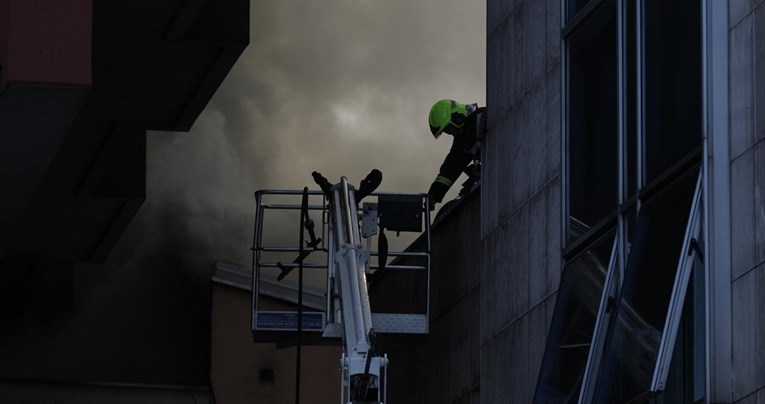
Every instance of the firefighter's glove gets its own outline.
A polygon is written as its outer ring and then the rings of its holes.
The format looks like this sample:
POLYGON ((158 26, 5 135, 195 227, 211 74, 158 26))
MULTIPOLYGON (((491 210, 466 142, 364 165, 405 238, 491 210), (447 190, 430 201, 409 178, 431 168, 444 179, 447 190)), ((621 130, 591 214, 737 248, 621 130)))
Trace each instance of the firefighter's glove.
POLYGON ((431 202, 436 203, 441 203, 445 195, 448 191, 450 187, 440 182, 436 181, 433 182, 428 191, 428 193, 430 196, 431 202))

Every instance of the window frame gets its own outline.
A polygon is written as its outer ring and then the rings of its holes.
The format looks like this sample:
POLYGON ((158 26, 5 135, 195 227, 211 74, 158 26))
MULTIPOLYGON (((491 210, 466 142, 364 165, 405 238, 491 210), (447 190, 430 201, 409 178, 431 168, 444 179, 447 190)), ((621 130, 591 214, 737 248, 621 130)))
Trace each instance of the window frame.
MULTIPOLYGON (((627 223, 629 211, 640 212, 642 203, 665 188, 675 175, 699 164, 700 156, 708 156, 707 148, 708 66, 711 62, 707 54, 707 9, 714 0, 699 0, 702 17, 701 26, 701 57, 699 61, 702 76, 700 115, 702 121, 699 145, 646 185, 645 166, 646 151, 645 100, 645 59, 644 0, 635 0, 634 49, 627 45, 627 2, 632 0, 591 0, 574 15, 568 18, 568 0, 561 0, 561 37, 563 41, 561 48, 561 118, 563 123, 561 132, 562 190, 562 268, 566 268, 566 262, 589 248, 606 233, 615 229, 614 245, 604 286, 590 350, 585 367, 579 402, 589 402, 592 397, 599 367, 605 354, 608 327, 613 320, 606 310, 608 305, 619 299, 629 251, 628 234, 631 230, 627 223), (569 174, 570 128, 569 122, 570 90, 571 35, 591 16, 595 9, 607 1, 616 1, 617 58, 616 69, 618 166, 617 183, 617 205, 613 211, 572 242, 569 238, 570 225, 569 204, 570 182, 569 174), (627 51, 636 51, 634 76, 635 144, 627 145, 627 97, 630 93, 627 87, 627 51), (629 146, 635 147, 635 186, 638 190, 631 195, 628 182, 629 146)), ((682 253, 680 258, 674 284, 651 385, 652 392, 660 392, 666 383, 667 377, 695 255, 682 253)), ((700 231, 704 233, 702 250, 706 251, 712 240, 704 223, 709 223, 707 197, 707 161, 702 161, 684 235, 682 251, 686 251, 691 238, 699 239, 700 231)), ((709 282, 707 282, 704 300, 707 306, 707 334, 711 325, 709 319, 709 282)), ((710 277, 709 264, 702 260, 704 272, 710 277)), ((708 370, 705 389, 709 392, 710 376, 708 370)), ((705 368, 709 368, 710 359, 708 351, 705 368)))
MULTIPOLYGON (((591 225, 587 230, 574 240, 570 240, 571 225, 569 192, 571 180, 569 164, 571 159, 569 151, 571 142, 570 119, 569 111, 570 107, 571 45, 571 36, 583 23, 593 16, 597 8, 610 1, 615 1, 618 7, 620 0, 591 0, 573 17, 566 21, 568 0, 561 0, 561 15, 563 27, 562 34, 563 43, 561 61, 562 65, 561 72, 562 94, 561 101, 562 121, 562 153, 561 157, 562 167, 562 190, 564 197, 562 201, 562 215, 563 231, 562 235, 563 257, 573 257, 585 250, 597 239, 615 228, 619 233, 618 216, 618 209, 614 209, 599 220, 591 225)), ((616 149, 618 169, 616 186, 617 190, 616 202, 619 207, 622 186, 621 133, 622 128, 620 122, 622 114, 621 97, 621 91, 618 87, 616 93, 618 99, 616 126, 618 132, 616 149)), ((617 50, 616 59, 616 71, 617 83, 621 80, 620 73, 622 69, 622 59, 617 50)), ((617 26, 617 35, 620 28, 617 26)))
MULTIPOLYGON (((570 276, 575 269, 569 267, 575 265, 578 261, 595 252, 602 247, 607 247, 608 255, 602 255, 609 260, 604 266, 605 270, 605 276, 603 279, 604 286, 608 279, 608 274, 613 273, 615 264, 614 260, 616 256, 614 253, 618 242, 618 236, 614 229, 600 236, 591 244, 590 249, 581 252, 569 260, 566 272, 562 275, 561 284, 565 284, 567 278, 563 278, 570 276)), ((551 325, 549 338, 555 338, 557 347, 564 346, 559 343, 563 340, 562 336, 566 335, 565 321, 558 323, 555 319, 564 318, 557 315, 553 315, 553 325, 551 325)), ((572 307, 577 307, 566 304, 576 300, 571 299, 572 296, 581 296, 575 291, 578 289, 570 289, 573 291, 564 296, 559 294, 554 308, 555 313, 566 313, 572 307)), ((593 314, 593 333, 598 327, 597 323, 601 317, 600 314, 605 308, 607 303, 604 299, 604 295, 601 293, 596 304, 596 309, 593 314)), ((556 357, 556 352, 547 346, 543 355, 545 362, 556 357)), ((542 389, 538 382, 535 391, 535 401, 542 401, 546 395, 539 396, 540 392, 550 391, 543 388, 542 389)), ((550 367, 540 369, 540 375, 549 374, 550 367)), ((584 366, 587 362, 582 363, 582 369, 583 375, 585 370, 584 366)), ((590 355, 592 351, 588 348, 587 355, 590 355)), ((550 383, 546 383, 544 387, 549 387, 550 383)), ((592 337, 588 343, 592 344, 592 337)))
POLYGON ((620 243, 620 236, 618 232, 615 238, 609 265, 609 271, 604 282, 604 288, 601 298, 600 307, 597 316, 591 344, 591 348, 585 366, 578 402, 592 402, 585 399, 593 396, 595 384, 594 382, 597 375, 596 368, 590 365, 593 363, 601 363, 604 353, 606 338, 606 333, 610 326, 611 322, 611 315, 606 315, 613 310, 614 301, 611 295, 620 289, 617 285, 617 281, 621 284, 616 266, 620 264, 617 250, 622 243, 620 243))
MULTIPOLYGON (((671 362, 681 318, 694 263, 697 258, 698 251, 691 248, 691 239, 699 240, 702 229, 702 215, 703 171, 699 168, 686 227, 680 252, 670 300, 668 307, 653 373, 648 393, 653 396, 664 390, 671 362)), ((599 375, 603 362, 609 330, 608 326, 618 319, 605 312, 598 312, 603 317, 596 320, 596 329, 593 334, 593 341, 587 363, 579 399, 580 404, 593 402, 599 375)), ((603 301, 609 298, 615 299, 612 295, 618 295, 624 285, 619 285, 618 290, 613 290, 615 283, 607 278, 605 283, 610 286, 610 291, 604 289, 603 301)), ((609 274, 610 278, 617 275, 609 274)))
POLYGON ((702 0, 702 62, 703 134, 704 210, 706 259, 704 267, 705 273, 705 288, 706 376, 705 397, 708 402, 728 402, 732 400, 733 392, 729 377, 732 372, 731 309, 731 230, 730 201, 731 193, 729 155, 729 60, 728 3, 715 0, 702 0), (712 156, 725 156, 716 159, 712 156))
POLYGON ((692 240, 698 241, 700 236, 702 224, 701 214, 702 210, 702 188, 703 172, 699 170, 692 204, 682 246, 667 316, 664 327, 663 336, 659 348, 657 361, 651 386, 652 392, 658 392, 664 390, 679 326, 693 267, 699 252, 692 248, 692 240))

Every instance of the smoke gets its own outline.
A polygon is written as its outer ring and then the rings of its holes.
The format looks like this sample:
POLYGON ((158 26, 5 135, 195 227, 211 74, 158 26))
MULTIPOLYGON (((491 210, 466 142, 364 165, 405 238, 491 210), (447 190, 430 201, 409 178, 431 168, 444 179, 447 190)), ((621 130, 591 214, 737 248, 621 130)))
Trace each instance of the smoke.
POLYGON ((426 192, 450 146, 449 137, 434 142, 425 123, 430 104, 443 97, 484 104, 485 95, 485 11, 483 2, 445 1, 346 1, 331 2, 256 2, 252 4, 251 42, 190 133, 151 133, 149 137, 149 198, 141 213, 148 215, 171 203, 187 213, 188 231, 208 243, 207 250, 216 258, 247 264, 254 216, 252 191, 264 188, 290 189, 315 188, 309 173, 317 169, 334 182, 343 174, 354 184, 375 167, 384 173, 381 191, 426 192))
MULTIPOLYGON (((251 42, 189 133, 153 132, 148 133, 147 199, 102 270, 86 269, 79 281, 82 321, 100 323, 100 329, 73 337, 93 342, 75 354, 81 362, 92 363, 107 351, 117 370, 121 363, 155 364, 145 370, 145 381, 166 380, 162 375, 172 371, 183 382, 206 383, 209 357, 209 283, 215 259, 250 265, 255 189, 316 189, 309 174, 316 169, 335 183, 343 174, 355 185, 374 167, 385 175, 380 191, 426 192, 451 144, 447 137, 434 142, 426 124, 428 110, 434 101, 443 98, 485 103, 485 5, 483 1, 445 0, 403 1, 339 0, 335 1, 258 1, 251 4, 251 42)), ((296 238, 297 225, 285 226, 285 237, 296 238)))

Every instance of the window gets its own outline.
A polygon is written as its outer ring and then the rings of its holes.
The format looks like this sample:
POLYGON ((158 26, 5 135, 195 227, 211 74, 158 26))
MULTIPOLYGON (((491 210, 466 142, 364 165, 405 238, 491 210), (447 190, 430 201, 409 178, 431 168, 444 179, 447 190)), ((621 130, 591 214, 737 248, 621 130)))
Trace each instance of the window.
POLYGON ((591 3, 597 3, 597 1, 583 0, 567 0, 567 13, 568 19, 572 19, 578 14, 586 14, 586 11, 583 12, 587 5, 591 3))
POLYGON ((559 294, 551 327, 549 339, 556 342, 546 352, 539 386, 537 392, 537 402, 567 402, 577 399, 597 317, 606 275, 615 265, 609 260, 615 256, 614 232, 611 232, 597 241, 591 248, 570 261, 563 274, 559 294))
POLYGON ((675 299, 683 300, 686 280, 676 280, 683 265, 678 265, 687 254, 687 246, 692 238, 698 240, 698 203, 694 204, 694 197, 700 198, 700 187, 697 170, 692 170, 645 204, 638 217, 634 242, 631 246, 618 303, 611 315, 613 319, 603 363, 597 378, 596 402, 620 402, 641 401, 651 396, 654 391, 663 390, 663 386, 653 386, 657 365, 660 359, 660 347, 666 334, 668 308, 675 293, 684 293, 675 299), (676 285, 685 282, 678 292, 676 285))
POLYGON ((667 2, 643 1, 645 20, 651 22, 644 25, 644 32, 645 112, 645 168, 646 182, 650 183, 673 164, 698 146, 701 130, 701 19, 700 0, 683 0, 667 2))
POLYGON ((703 252, 698 241, 701 227, 700 149, 702 134, 702 72, 700 0, 653 2, 642 0, 562 0, 566 8, 564 30, 564 174, 566 245, 563 254, 564 267, 534 401, 544 403, 591 402, 627 402, 654 399, 660 402, 703 400, 703 354, 703 298, 703 252))
POLYGON ((586 234, 615 210, 617 202, 617 175, 614 169, 617 165, 617 111, 616 107, 617 87, 616 19, 616 10, 614 1, 608 1, 595 9, 582 26, 571 34, 569 45, 570 60, 569 75, 569 92, 573 101, 569 103, 569 147, 570 151, 569 188, 569 240, 574 241, 586 234))

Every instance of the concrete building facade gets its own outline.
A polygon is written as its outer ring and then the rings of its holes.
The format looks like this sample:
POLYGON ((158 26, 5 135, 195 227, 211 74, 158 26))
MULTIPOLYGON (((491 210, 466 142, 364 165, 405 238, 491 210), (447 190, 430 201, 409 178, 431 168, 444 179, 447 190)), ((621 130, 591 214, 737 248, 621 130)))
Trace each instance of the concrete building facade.
MULTIPOLYGON (((390 403, 479 403, 481 399, 480 308, 481 249, 479 231, 481 194, 476 190, 461 199, 444 206, 434 220, 431 232, 432 248, 429 333, 423 337, 379 335, 377 351, 385 353, 390 357, 388 398, 390 403)), ((370 285, 370 297, 373 310, 389 312, 409 312, 428 292, 422 277, 409 272, 387 273, 370 285)), ((411 251, 425 251, 427 246, 423 236, 410 246, 411 251)), ((401 259, 401 264, 413 264, 412 258, 401 259)))
POLYGON ((765 38, 761 34, 765 5, 762 1, 685 1, 668 3, 608 0, 572 1, 540 1, 487 2, 487 94, 488 116, 481 195, 481 402, 567 402, 578 399, 600 402, 763 402, 765 305, 761 294, 765 239, 763 145, 765 116, 758 100, 765 95, 765 38))
POLYGON ((544 351, 544 342, 553 311, 560 276, 561 224, 560 204, 562 198, 560 136, 561 72, 560 1, 522 1, 513 2, 489 1, 487 5, 487 132, 482 149, 484 165, 481 188, 481 233, 482 255, 480 310, 481 403, 531 402, 535 380, 544 351))
POLYGON ((765 112, 765 2, 759 0, 692 0, 669 2, 610 0, 487 1, 487 128, 482 149, 483 167, 478 211, 462 203, 444 219, 468 226, 460 231, 443 226, 434 230, 433 297, 449 295, 447 307, 456 311, 465 300, 437 278, 465 280, 456 290, 478 290, 475 306, 466 308, 466 317, 441 327, 446 311, 432 313, 430 344, 416 355, 431 366, 399 382, 410 391, 414 382, 438 397, 434 401, 415 394, 415 402, 483 403, 636 402, 686 402, 765 403, 765 305, 763 275, 765 256, 765 112), (462 259, 440 260, 436 252, 448 244, 450 257, 460 257, 479 247, 480 276, 472 283, 457 274, 478 270, 462 259), (445 359, 475 351, 479 363, 445 359), (476 381, 469 390, 451 388, 460 377, 476 381), (475 227, 481 247, 466 243, 469 226, 475 227))

